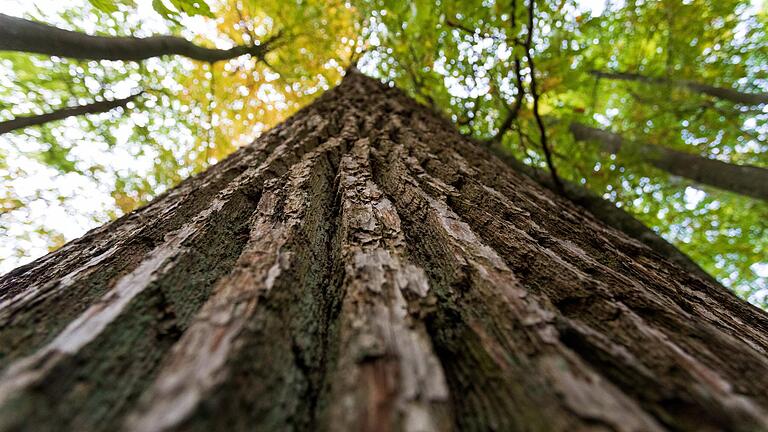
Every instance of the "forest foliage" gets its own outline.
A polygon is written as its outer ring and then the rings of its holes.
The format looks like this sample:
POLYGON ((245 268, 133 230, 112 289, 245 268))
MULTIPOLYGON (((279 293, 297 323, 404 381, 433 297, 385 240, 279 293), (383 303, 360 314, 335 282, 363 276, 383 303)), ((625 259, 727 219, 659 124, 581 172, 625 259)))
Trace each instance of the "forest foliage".
POLYGON ((138 95, 123 107, 20 129, 0 135, 0 257, 5 271, 145 203, 187 177, 219 161, 338 83, 347 67, 356 64, 363 72, 391 82, 453 121, 461 132, 477 139, 480 145, 497 145, 529 165, 556 172, 556 179, 580 184, 622 207, 666 238, 739 295, 765 308, 768 303, 768 207, 766 201, 679 177, 651 165, 641 142, 732 164, 768 168, 768 102, 745 103, 701 88, 713 88, 758 98, 768 92, 768 5, 752 0, 579 1, 575 0, 445 0, 412 2, 389 0, 83 0, 68 2, 11 2, 5 13, 70 30, 105 36, 179 35, 201 46, 224 49, 276 40, 263 59, 248 55, 211 63, 171 55, 139 61, 87 60, 0 50, 0 122, 74 106, 138 95), (613 153, 597 142, 576 140, 571 129, 576 123, 619 135, 627 143, 613 153))

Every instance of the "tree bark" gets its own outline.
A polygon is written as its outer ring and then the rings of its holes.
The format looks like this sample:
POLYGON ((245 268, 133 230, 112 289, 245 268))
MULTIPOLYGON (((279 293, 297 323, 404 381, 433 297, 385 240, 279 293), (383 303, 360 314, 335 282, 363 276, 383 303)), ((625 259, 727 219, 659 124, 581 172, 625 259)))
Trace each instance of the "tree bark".
POLYGON ((760 199, 768 200, 768 169, 746 165, 737 165, 724 162, 670 149, 665 147, 647 143, 633 142, 626 140, 619 134, 574 122, 569 127, 571 132, 577 140, 586 141, 594 141, 600 144, 604 151, 616 154, 623 150, 627 153, 631 153, 641 160, 671 174, 689 179, 697 183, 760 199))
POLYGON ((183 38, 172 36, 152 36, 144 38, 95 36, 57 28, 49 25, 11 16, 0 14, 0 50, 17 51, 80 59, 137 61, 165 55, 180 55, 193 59, 208 62, 215 62, 234 58, 247 54, 261 60, 271 47, 279 36, 272 37, 262 44, 254 46, 238 46, 228 49, 217 49, 201 47, 183 38))
MULTIPOLYGON (((668 242, 658 234, 631 215, 611 202, 582 186, 568 181, 563 181, 565 196, 574 203, 586 210, 599 221, 645 244, 664 258, 705 280, 718 284, 714 278, 706 272, 688 256, 668 242)), ((527 165, 511 156, 508 151, 498 145, 494 145, 489 148, 496 156, 517 171, 524 173, 539 184, 555 192, 559 193, 549 173, 541 169, 527 165)))
POLYGON ((688 272, 519 173, 456 132, 448 122, 391 88, 351 71, 341 85, 232 156, 139 209, 0 279, 0 430, 128 430, 132 431, 229 430, 482 430, 751 431, 768 429, 768 316, 716 284, 688 272))
POLYGON ((71 117, 81 115, 107 112, 118 107, 124 107, 142 93, 137 93, 125 98, 110 100, 99 101, 87 104, 64 108, 40 115, 20 116, 10 120, 0 122, 0 134, 1 134, 31 126, 41 125, 46 123, 71 117))
POLYGON ((638 74, 625 72, 609 72, 593 70, 591 74, 597 77, 617 80, 641 82, 651 84, 661 84, 684 88, 721 99, 744 105, 756 105, 768 103, 768 93, 750 93, 742 92, 728 88, 717 87, 689 80, 677 80, 664 78, 650 77, 638 74))

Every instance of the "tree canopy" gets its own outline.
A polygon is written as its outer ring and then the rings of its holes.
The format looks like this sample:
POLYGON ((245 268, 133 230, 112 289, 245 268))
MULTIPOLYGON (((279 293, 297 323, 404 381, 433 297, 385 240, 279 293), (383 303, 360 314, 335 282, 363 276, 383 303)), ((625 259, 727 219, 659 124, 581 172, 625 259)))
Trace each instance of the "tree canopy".
POLYGON ((405 2, 393 0, 232 0, 86 0, 59 2, 39 1, 5 8, 0 39, 0 199, 0 254, 4 271, 56 247, 99 224, 125 214, 223 158, 335 85, 352 64, 365 73, 391 82, 451 120, 462 133, 549 173, 555 186, 567 194, 565 183, 581 186, 618 205, 668 239, 711 274, 755 304, 768 306, 768 205, 764 197, 768 151, 768 5, 748 0, 579 1, 575 0, 450 0, 405 2), (155 51, 123 49, 119 46, 156 42, 155 51), (55 44, 46 41, 47 28, 57 35, 55 44), (37 29, 34 38, 13 29, 37 29))

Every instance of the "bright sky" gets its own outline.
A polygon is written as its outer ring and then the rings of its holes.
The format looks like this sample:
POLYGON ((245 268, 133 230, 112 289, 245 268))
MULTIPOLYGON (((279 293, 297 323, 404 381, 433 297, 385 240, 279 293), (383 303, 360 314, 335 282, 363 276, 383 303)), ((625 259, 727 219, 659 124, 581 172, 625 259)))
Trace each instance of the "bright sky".
MULTIPOLYGON (((100 220, 94 220, 94 215, 101 214, 103 209, 114 207, 114 201, 110 193, 114 184, 114 178, 103 178, 101 183, 75 173, 61 174, 35 160, 25 157, 16 157, 8 161, 10 168, 23 170, 28 175, 13 180, 4 186, 12 189, 23 199, 29 203, 25 217, 35 221, 35 225, 42 225, 60 233, 68 240, 82 236, 86 231, 99 225, 100 220), (59 195, 67 197, 67 203, 60 203, 54 198, 59 195)), ((148 170, 153 164, 151 155, 138 159, 132 155, 127 145, 130 130, 118 131, 118 144, 109 150, 102 142, 88 142, 79 137, 77 120, 71 118, 61 122, 61 130, 66 140, 77 143, 73 151, 74 156, 89 163, 97 163, 109 166, 120 166, 129 160, 133 168, 148 170)), ((12 221, 2 220, 8 237, 0 239, 0 274, 48 253, 47 245, 41 236, 29 232, 30 226, 12 221), (21 242, 30 255, 25 257, 12 256, 16 245, 12 241, 21 242)), ((0 12, 10 15, 21 16, 38 8, 54 15, 72 7, 72 3, 55 0, 0 0, 0 12)), ((26 150, 36 150, 40 147, 33 138, 10 135, 0 135, 0 149, 13 149, 15 145, 26 150)), ((138 0, 137 5, 140 16, 156 16, 151 6, 151 0, 138 0)), ((150 20, 144 28, 161 33, 168 29, 159 18, 154 21, 150 20)), ((126 97, 132 90, 128 88, 114 89, 116 97, 126 97)))

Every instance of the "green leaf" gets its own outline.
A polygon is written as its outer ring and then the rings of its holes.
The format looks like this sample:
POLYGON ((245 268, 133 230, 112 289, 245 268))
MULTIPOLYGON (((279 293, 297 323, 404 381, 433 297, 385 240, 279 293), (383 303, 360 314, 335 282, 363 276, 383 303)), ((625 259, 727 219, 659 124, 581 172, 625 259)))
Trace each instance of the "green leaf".
POLYGON ((171 2, 175 8, 181 11, 190 16, 198 15, 202 15, 211 18, 215 18, 208 4, 203 0, 171 0, 171 2))
POLYGON ((163 17, 172 21, 175 23, 180 25, 180 22, 176 19, 177 13, 166 6, 163 2, 163 0, 153 0, 152 5, 154 10, 163 17))
POLYGON ((214 15, 209 6, 204 0, 168 0, 168 2, 173 9, 169 8, 165 3, 164 0, 153 0, 152 4, 155 11, 164 17, 170 19, 175 22, 179 22, 173 17, 180 17, 182 13, 188 16, 202 15, 210 18, 214 18, 214 15))
POLYGON ((119 10, 119 5, 123 5, 131 7, 135 7, 135 0, 89 0, 89 1, 93 7, 105 13, 111 13, 115 12, 119 10))

